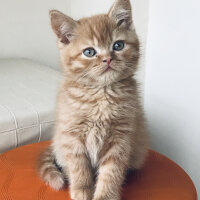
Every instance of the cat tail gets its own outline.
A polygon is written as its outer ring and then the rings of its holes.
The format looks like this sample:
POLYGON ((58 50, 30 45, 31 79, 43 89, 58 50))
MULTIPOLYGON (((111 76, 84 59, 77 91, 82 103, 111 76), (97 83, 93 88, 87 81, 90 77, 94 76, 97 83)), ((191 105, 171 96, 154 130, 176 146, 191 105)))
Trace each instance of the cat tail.
POLYGON ((47 184, 51 187, 56 190, 59 190, 63 188, 65 184, 65 178, 62 172, 62 171, 61 167, 58 166, 56 162, 55 157, 53 153, 51 148, 48 148, 42 153, 39 159, 39 164, 38 168, 40 176, 45 182, 47 184))

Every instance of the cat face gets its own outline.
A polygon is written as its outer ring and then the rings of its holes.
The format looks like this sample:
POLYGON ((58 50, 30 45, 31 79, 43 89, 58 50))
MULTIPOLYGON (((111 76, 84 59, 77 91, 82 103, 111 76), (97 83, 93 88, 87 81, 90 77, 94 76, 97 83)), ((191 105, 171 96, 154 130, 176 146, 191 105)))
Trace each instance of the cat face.
POLYGON ((51 11, 52 26, 59 39, 59 44, 61 59, 66 76, 74 81, 92 86, 106 86, 133 75, 136 69, 139 57, 139 44, 136 33, 132 26, 132 19, 130 3, 129 1, 117 1, 106 15, 97 15, 89 18, 85 18, 75 21, 72 19, 57 11, 51 11), (123 2, 127 4, 119 4, 123 2))

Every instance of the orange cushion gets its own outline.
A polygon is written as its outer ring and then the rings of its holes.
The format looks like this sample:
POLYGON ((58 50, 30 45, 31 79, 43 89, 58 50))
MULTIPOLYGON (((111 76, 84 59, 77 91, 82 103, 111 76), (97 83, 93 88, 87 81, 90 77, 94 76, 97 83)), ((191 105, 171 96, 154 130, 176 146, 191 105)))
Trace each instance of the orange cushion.
MULTIPOLYGON (((145 165, 141 170, 133 172, 129 175, 125 185, 123 187, 122 196, 122 200, 197 200, 197 194, 193 183, 187 174, 175 163, 164 156, 151 150, 150 149, 145 165)), ((51 200, 70 200, 68 188, 67 188, 58 192, 54 191, 43 183, 38 176, 36 169, 37 161, 39 153, 49 145, 49 142, 42 142, 40 143, 28 145, 21 147, 0 155, 0 200, 40 200, 44 199, 51 200)))

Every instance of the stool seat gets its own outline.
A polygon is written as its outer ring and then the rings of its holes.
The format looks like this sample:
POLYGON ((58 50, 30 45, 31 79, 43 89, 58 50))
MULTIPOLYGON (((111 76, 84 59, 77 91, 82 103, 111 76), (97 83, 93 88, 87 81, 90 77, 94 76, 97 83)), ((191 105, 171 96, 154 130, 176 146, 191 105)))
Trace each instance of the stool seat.
MULTIPOLYGON (((140 170, 132 172, 128 175, 127 179, 123 187, 122 194, 122 200, 197 200, 197 194, 193 183, 188 175, 175 163, 166 157, 154 151, 150 150, 144 167, 140 170)), ((39 155, 50 143, 49 141, 23 146, 0 155, 0 199, 3 200, 70 200, 69 189, 68 187, 60 191, 54 191, 41 180, 37 172, 37 160, 39 155)))

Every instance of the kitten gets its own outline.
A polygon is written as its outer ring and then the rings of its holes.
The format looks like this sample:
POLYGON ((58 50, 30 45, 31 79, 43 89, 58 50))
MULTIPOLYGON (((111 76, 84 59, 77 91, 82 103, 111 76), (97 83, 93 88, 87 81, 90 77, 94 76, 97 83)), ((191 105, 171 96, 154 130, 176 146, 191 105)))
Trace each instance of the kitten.
POLYGON ((52 140, 52 145, 45 151, 40 159, 40 164, 39 168, 40 176, 53 188, 58 190, 64 187, 66 180, 69 184, 71 198, 75 200, 119 200, 121 187, 128 169, 138 169, 143 165, 147 151, 148 137, 142 108, 140 104, 136 80, 132 77, 136 72, 140 53, 138 38, 132 24, 132 16, 130 0, 116 0, 108 14, 98 15, 76 21, 58 11, 52 10, 50 12, 52 28, 58 38, 58 43, 64 76, 64 80, 60 89, 57 102, 57 122, 55 130, 55 134, 52 140))

